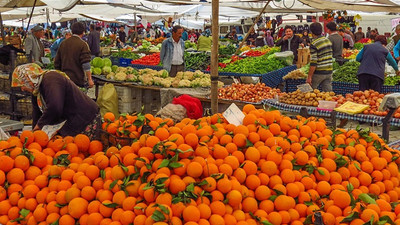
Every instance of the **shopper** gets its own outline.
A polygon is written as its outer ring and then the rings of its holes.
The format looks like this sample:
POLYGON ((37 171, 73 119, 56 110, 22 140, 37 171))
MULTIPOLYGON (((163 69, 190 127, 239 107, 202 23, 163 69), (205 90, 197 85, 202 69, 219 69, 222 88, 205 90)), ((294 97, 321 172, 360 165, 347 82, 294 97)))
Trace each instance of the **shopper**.
POLYGON ((250 32, 250 33, 247 38, 247 45, 255 45, 256 39, 259 35, 257 35, 254 29, 254 27, 250 32))
POLYGON ((94 24, 90 24, 90 33, 88 36, 88 40, 89 50, 90 48, 92 58, 96 57, 100 55, 100 33, 95 29, 95 25, 94 24))
POLYGON ((55 68, 64 72, 65 72, 76 85, 82 88, 93 87, 94 83, 91 76, 90 67, 90 63, 91 59, 90 50, 86 42, 81 39, 84 33, 85 29, 85 25, 81 22, 77 22, 71 25, 72 34, 73 34, 71 38, 69 38, 62 42, 57 52, 55 59, 55 68))
POLYGON ((225 38, 232 39, 230 40, 236 41, 238 40, 237 31, 236 33, 236 28, 233 27, 230 32, 226 35, 225 34, 225 38))
POLYGON ((124 26, 120 26, 118 33, 117 39, 117 43, 119 47, 123 47, 126 41, 126 34, 124 30, 124 26))
POLYGON ((303 43, 307 46, 310 46, 311 42, 308 31, 306 30, 304 30, 302 34, 303 43))
POLYGON ((31 34, 29 34, 25 40, 25 51, 27 56, 28 62, 33 63, 33 62, 40 63, 42 62, 42 57, 44 57, 44 47, 40 39, 44 36, 44 28, 41 26, 37 25, 31 29, 31 34))
POLYGON ((365 38, 365 35, 363 31, 362 33, 362 27, 358 27, 358 30, 355 34, 355 42, 359 42, 361 39, 365 38))
POLYGON ((395 29, 395 34, 392 36, 390 41, 386 47, 389 51, 392 51, 394 47, 398 42, 400 39, 400 25, 397 25, 395 29))
POLYGON ((56 54, 61 43, 66 39, 67 39, 72 36, 71 31, 67 29, 62 32, 62 36, 53 43, 50 48, 51 52, 51 57, 54 59, 56 56, 56 54))
POLYGON ((267 29, 265 39, 266 45, 270 46, 268 47, 273 47, 275 45, 274 40, 274 39, 271 34, 271 32, 272 31, 268 30, 267 29))
POLYGON ((368 27, 367 30, 366 34, 366 38, 370 38, 371 31, 371 27, 368 27))
POLYGON ((170 77, 175 77, 177 72, 184 71, 184 54, 185 46, 184 42, 181 38, 183 30, 182 26, 177 25, 172 28, 172 33, 171 37, 163 41, 160 53, 160 60, 163 64, 163 68, 169 71, 170 77))
POLYGON ((258 47, 262 47, 266 45, 265 37, 265 33, 262 31, 260 31, 258 36, 256 37, 255 42, 255 46, 258 47))
POLYGON ((44 125, 54 125, 66 121, 62 128, 57 132, 62 136, 74 136, 80 133, 84 133, 91 138, 95 138, 97 127, 101 126, 99 108, 96 103, 85 94, 70 80, 66 74, 58 71, 43 71, 38 64, 31 63, 18 66, 14 71, 12 75, 12 87, 21 87, 22 90, 30 92, 35 96, 32 103, 33 107, 33 129, 36 130, 42 129, 44 125))
POLYGON ((378 35, 377 30, 375 29, 373 30, 371 30, 369 38, 372 40, 375 40, 378 35))
POLYGON ((210 36, 211 33, 209 29, 206 29, 200 37, 199 37, 197 45, 197 50, 200 51, 211 51, 212 42, 212 38, 210 36))
POLYGON ((329 39, 321 35, 322 33, 322 24, 314 22, 310 26, 310 30, 313 37, 313 41, 311 42, 310 49, 311 58, 310 63, 310 67, 308 75, 307 82, 311 85, 313 89, 317 89, 320 85, 323 92, 327 92, 332 91, 332 75, 333 65, 332 44, 329 39))
POLYGON ((386 61, 392 66, 399 76, 398 66, 389 51, 384 47, 387 43, 386 37, 384 35, 380 35, 375 38, 375 43, 367 45, 357 54, 356 60, 361 63, 357 74, 359 82, 359 89, 362 91, 372 89, 378 92, 382 91, 385 75, 385 65, 386 61))
POLYGON ((342 60, 343 46, 343 37, 338 34, 337 30, 337 26, 335 22, 330 22, 326 25, 327 31, 328 35, 329 34, 328 38, 331 42, 332 44, 333 58, 334 58, 338 61, 342 60))
POLYGON ((185 28, 182 34, 182 40, 185 41, 189 39, 188 34, 188 33, 185 28))
POLYGON ((304 46, 302 39, 298 36, 294 34, 293 29, 291 26, 286 26, 285 29, 285 35, 280 39, 276 42, 276 46, 281 46, 281 52, 286 51, 292 51, 294 55, 294 63, 298 62, 297 61, 297 55, 298 53, 297 49, 298 49, 300 45, 304 46))
POLYGON ((342 36, 343 40, 343 48, 352 49, 354 45, 354 42, 352 38, 349 34, 345 33, 346 32, 342 29, 339 29, 339 35, 342 36))

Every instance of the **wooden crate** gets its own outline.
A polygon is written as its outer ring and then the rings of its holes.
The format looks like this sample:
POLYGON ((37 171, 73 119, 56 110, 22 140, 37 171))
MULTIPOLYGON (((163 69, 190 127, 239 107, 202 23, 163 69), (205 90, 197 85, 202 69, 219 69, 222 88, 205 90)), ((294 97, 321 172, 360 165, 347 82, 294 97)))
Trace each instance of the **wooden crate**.
POLYGON ((308 48, 304 48, 302 49, 298 49, 298 57, 297 64, 296 64, 298 68, 300 68, 306 65, 310 62, 310 49, 308 48))

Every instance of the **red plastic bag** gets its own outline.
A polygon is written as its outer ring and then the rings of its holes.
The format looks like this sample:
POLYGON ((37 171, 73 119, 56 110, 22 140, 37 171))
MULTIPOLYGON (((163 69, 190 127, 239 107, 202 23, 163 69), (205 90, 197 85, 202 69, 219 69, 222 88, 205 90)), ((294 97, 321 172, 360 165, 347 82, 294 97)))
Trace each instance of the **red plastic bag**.
POLYGON ((186 108, 188 118, 195 119, 201 118, 203 115, 203 108, 201 103, 199 99, 192 97, 188 95, 185 94, 173 99, 172 103, 175 104, 179 104, 186 108))

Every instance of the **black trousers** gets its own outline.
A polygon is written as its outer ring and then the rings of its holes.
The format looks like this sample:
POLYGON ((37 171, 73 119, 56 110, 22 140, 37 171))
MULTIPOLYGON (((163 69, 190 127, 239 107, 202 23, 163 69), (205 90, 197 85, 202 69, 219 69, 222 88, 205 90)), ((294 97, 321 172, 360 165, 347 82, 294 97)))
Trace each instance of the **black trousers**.
POLYGON ((360 74, 358 75, 359 85, 359 90, 363 91, 371 89, 377 91, 377 92, 381 92, 382 90, 384 80, 376 76, 368 74, 360 74))

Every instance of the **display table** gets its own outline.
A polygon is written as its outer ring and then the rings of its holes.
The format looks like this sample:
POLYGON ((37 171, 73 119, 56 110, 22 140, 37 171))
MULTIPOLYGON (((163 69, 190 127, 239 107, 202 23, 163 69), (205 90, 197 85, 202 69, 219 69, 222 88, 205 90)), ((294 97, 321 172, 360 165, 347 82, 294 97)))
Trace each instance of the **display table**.
POLYGON ((9 132, 22 130, 24 126, 23 122, 11 120, 0 118, 0 128, 5 132, 9 132))

